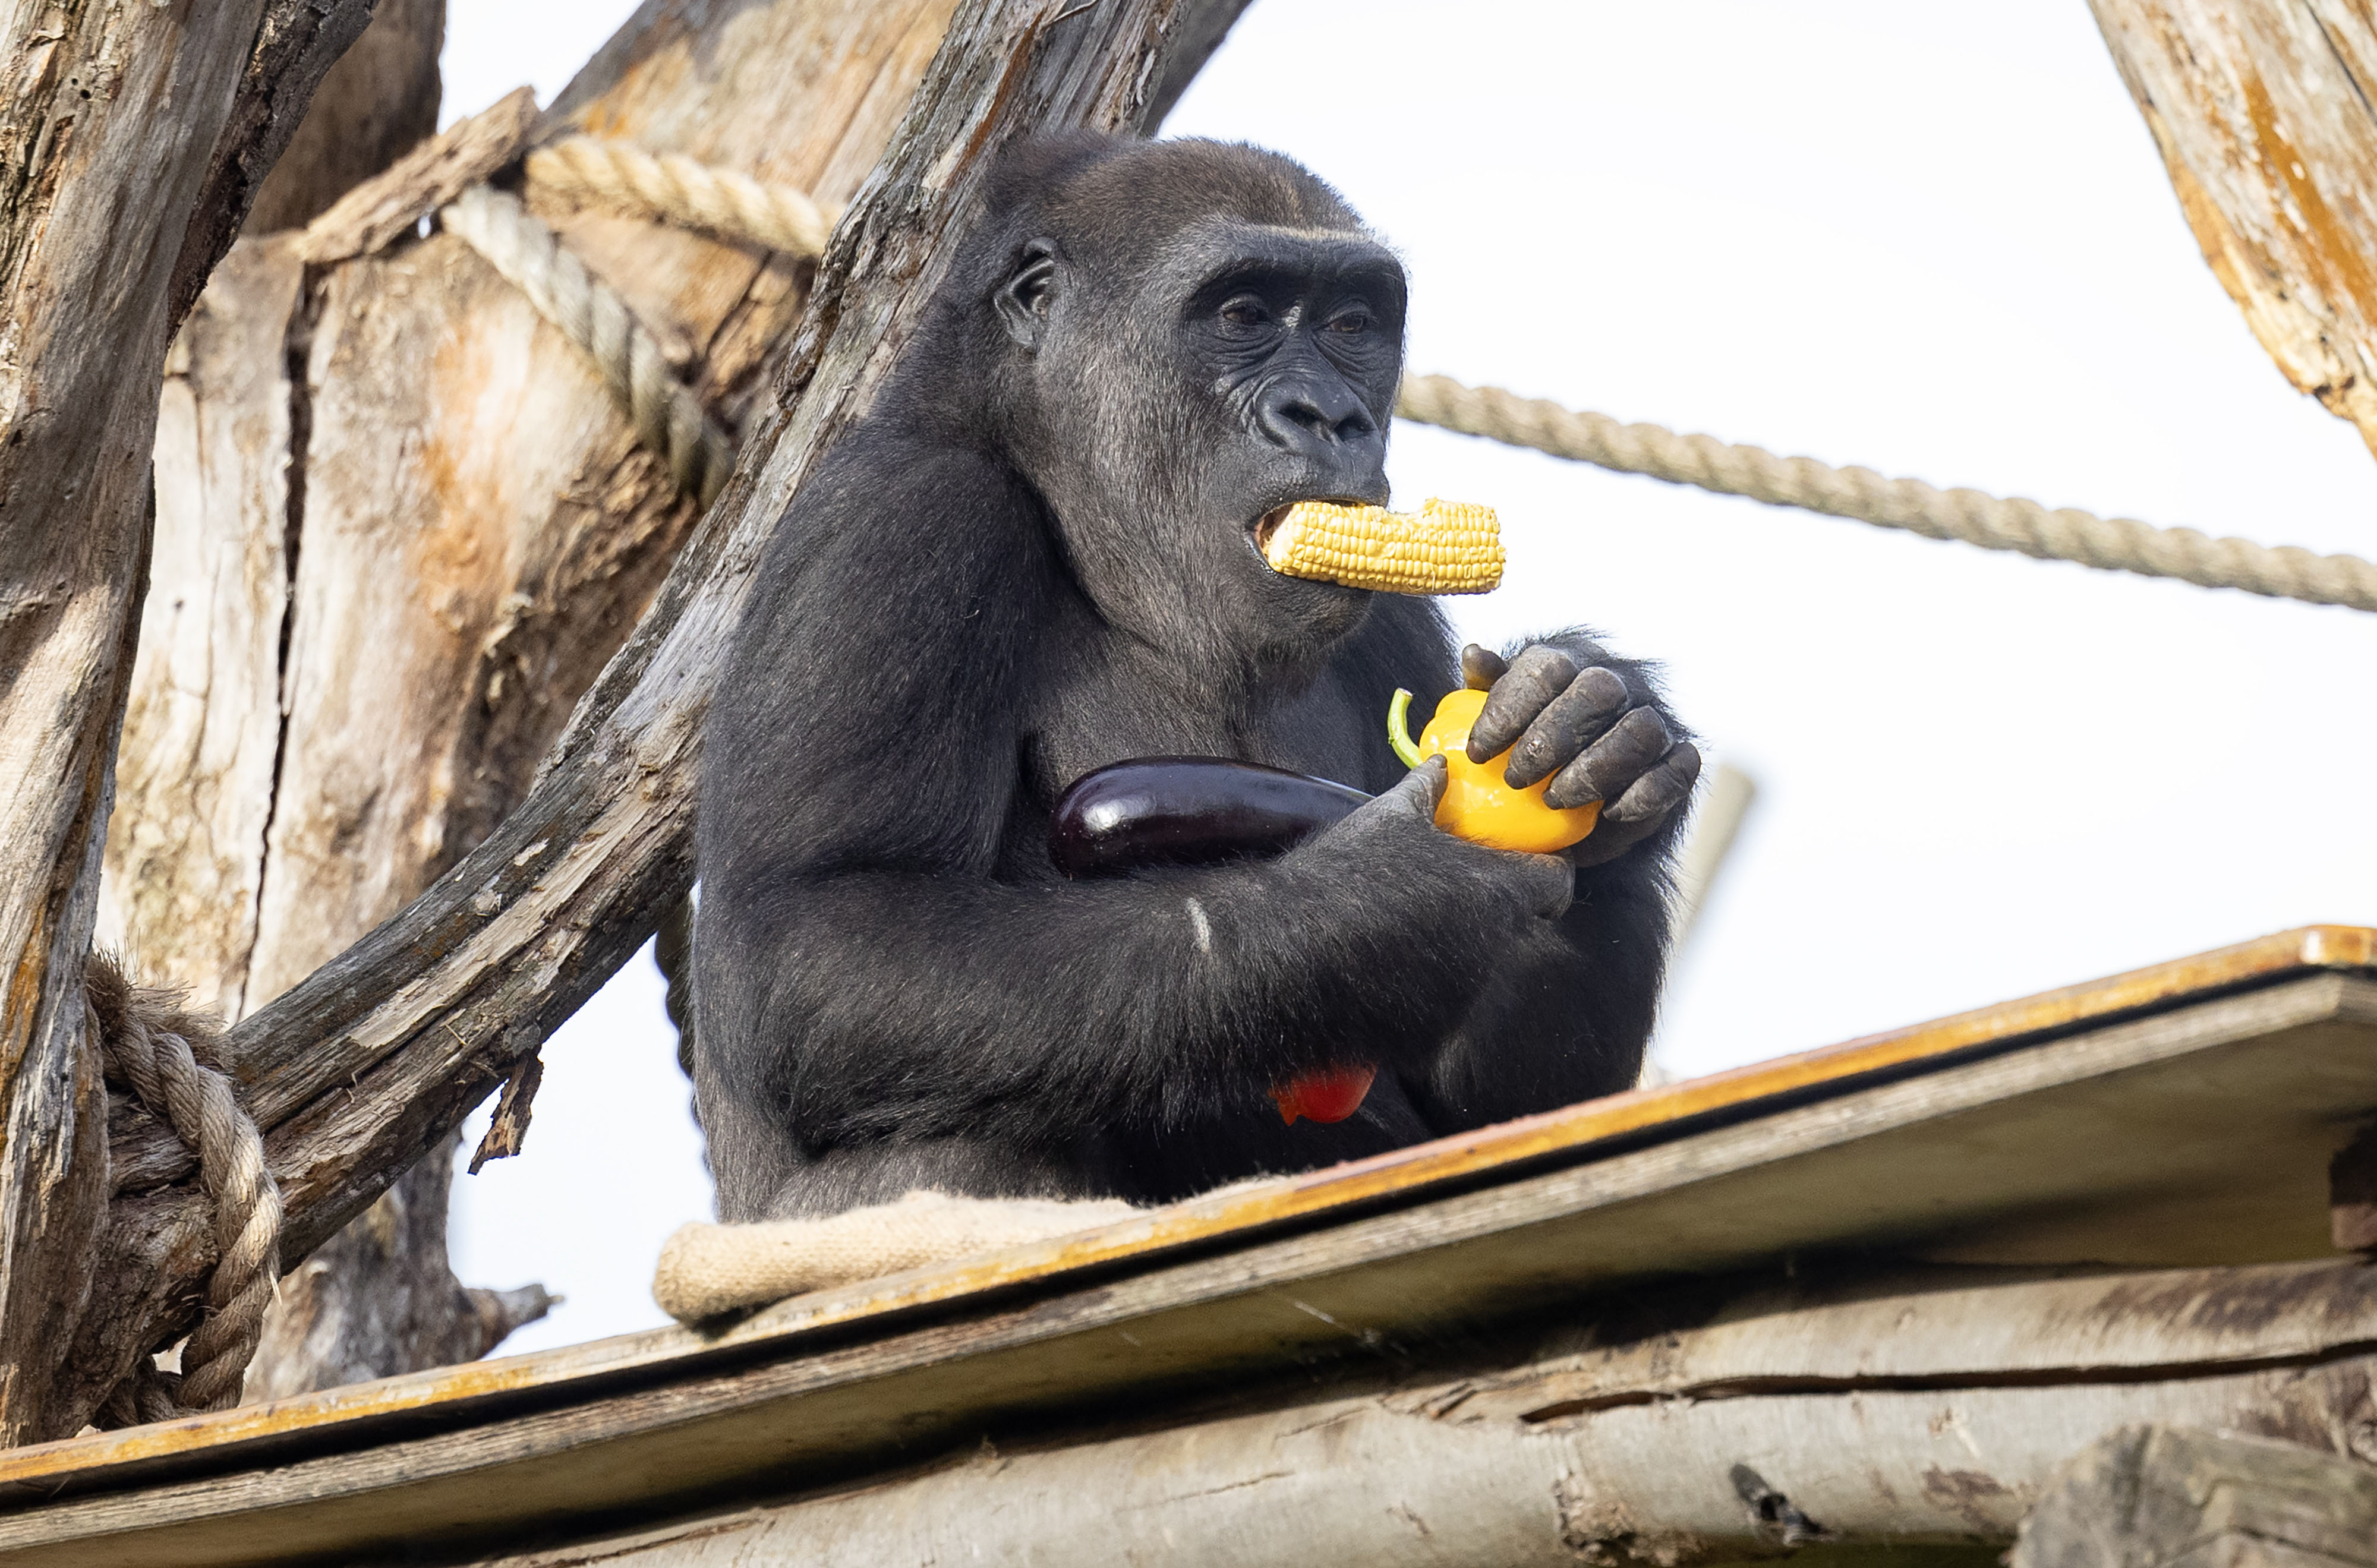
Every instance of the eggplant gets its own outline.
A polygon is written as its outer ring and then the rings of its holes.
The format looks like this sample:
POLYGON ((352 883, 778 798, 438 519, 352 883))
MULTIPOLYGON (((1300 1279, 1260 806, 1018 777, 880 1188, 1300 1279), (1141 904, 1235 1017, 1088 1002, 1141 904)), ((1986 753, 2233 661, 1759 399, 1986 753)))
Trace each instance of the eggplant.
POLYGON ((1093 771, 1074 782, 1058 801, 1049 830, 1050 859, 1068 878, 1150 866, 1207 864, 1239 857, 1274 855, 1342 819, 1372 797, 1351 787, 1288 770, 1224 758, 1165 756, 1125 760, 1093 771))

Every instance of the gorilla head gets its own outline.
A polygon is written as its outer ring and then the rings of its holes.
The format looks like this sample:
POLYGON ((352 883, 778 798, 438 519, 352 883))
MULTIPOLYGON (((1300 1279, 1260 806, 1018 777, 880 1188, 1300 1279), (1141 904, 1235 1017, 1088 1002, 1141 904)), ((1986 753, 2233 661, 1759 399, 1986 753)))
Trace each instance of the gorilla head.
POLYGON ((1384 441, 1401 369, 1406 292, 1403 268, 1330 187, 1289 159, 1247 147, 1192 141, 1145 144, 1084 137, 1034 143, 1006 165, 988 196, 998 220, 969 244, 947 300, 974 317, 960 334, 975 356, 973 385, 989 386, 1004 455, 1050 505, 1078 579, 1106 618, 1192 667, 1306 661, 1359 624, 1369 596, 1357 590, 1279 576, 1263 564, 1253 533, 1264 517, 1299 499, 1385 503, 1384 441))

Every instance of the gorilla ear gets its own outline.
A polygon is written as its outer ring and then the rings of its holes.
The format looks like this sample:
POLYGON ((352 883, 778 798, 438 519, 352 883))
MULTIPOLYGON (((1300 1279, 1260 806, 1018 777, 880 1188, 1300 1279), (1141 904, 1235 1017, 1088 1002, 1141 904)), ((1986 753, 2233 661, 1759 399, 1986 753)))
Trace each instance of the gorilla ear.
POLYGON ((1022 248, 1016 267, 993 296, 995 305, 1009 337, 1027 350, 1036 350, 1056 289, 1057 248, 1054 240, 1041 238, 1029 241, 1022 248))

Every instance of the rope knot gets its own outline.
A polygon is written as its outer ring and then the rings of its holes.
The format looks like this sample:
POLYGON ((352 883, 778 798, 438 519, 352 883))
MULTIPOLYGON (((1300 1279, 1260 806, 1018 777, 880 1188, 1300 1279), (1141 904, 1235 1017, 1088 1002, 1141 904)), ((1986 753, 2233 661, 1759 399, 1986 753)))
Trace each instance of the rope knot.
POLYGON ((214 1236, 219 1257, 209 1285, 206 1315, 183 1347, 179 1377, 159 1372, 143 1355, 102 1412, 121 1424, 230 1408, 238 1404, 245 1370, 256 1349, 277 1279, 282 1202, 256 1123, 241 1104, 214 1019, 185 1009, 177 992, 134 986, 113 957, 95 953, 87 968, 86 996, 108 1074, 197 1154, 201 1185, 214 1205, 214 1236))

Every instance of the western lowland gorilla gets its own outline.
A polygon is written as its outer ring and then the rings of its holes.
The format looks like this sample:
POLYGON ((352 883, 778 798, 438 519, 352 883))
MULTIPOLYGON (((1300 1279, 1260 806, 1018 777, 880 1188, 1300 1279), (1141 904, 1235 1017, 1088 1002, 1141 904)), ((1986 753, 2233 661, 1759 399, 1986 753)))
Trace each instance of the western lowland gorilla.
POLYGON ((1176 1198, 1246 1174, 1307 1170, 1630 1087, 1637 1072, 1664 964, 1666 865, 1699 761, 1644 673, 1571 630, 1503 659, 1475 647, 1457 659, 1436 603, 1274 575, 1251 540, 1263 517, 1299 498, 1386 502, 1385 434, 1401 371, 1406 287, 1402 267, 1331 188, 1290 160, 1244 146, 1072 136, 1033 142, 1007 158, 905 357, 862 421, 826 455, 770 539, 709 717, 700 781, 695 1008, 697 1095, 723 1219, 829 1214, 925 1186, 973 1194, 1176 1198), (1160 754, 1255 760, 1356 785, 1377 799, 1278 856, 1068 882, 1045 847, 1053 804, 1079 776, 1117 760, 1160 754), (1462 679, 1491 693, 1473 742, 1480 761, 1512 742, 1521 784, 1557 772, 1551 804, 1606 802, 1599 829, 1562 858, 1502 853, 1451 837, 1431 824, 1443 763, 1407 771, 1387 743, 1383 715, 1398 684, 1415 691, 1420 715, 1462 679), (1380 1071, 1362 1110, 1344 1123, 1285 1124, 1268 1090, 1292 1074, 1360 1063, 1380 1071))

